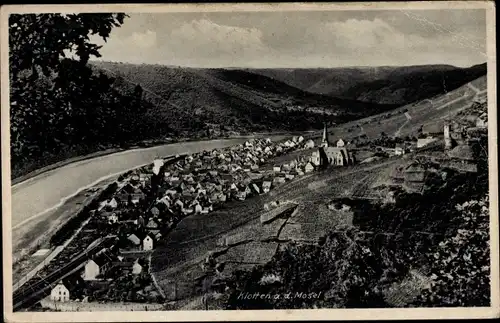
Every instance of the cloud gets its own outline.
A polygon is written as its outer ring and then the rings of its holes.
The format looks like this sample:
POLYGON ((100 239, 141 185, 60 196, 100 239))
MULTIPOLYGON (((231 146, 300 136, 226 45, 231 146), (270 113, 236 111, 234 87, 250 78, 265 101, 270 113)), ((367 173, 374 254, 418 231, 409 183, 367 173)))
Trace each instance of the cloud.
POLYGON ((102 46, 100 52, 103 57, 97 60, 105 60, 120 61, 134 63, 142 63, 147 62, 148 58, 151 58, 151 53, 154 53, 157 49, 157 32, 149 30, 142 32, 133 32, 125 37, 117 37, 112 34, 110 38, 105 42, 97 35, 90 37, 90 41, 102 46))
POLYGON ((132 33, 132 34, 128 40, 125 40, 125 42, 129 42, 135 45, 136 46, 143 48, 151 48, 155 46, 156 44, 156 32, 149 30, 145 31, 147 32, 142 33, 138 33, 136 32, 132 33))
POLYGON ((238 66, 245 67, 320 67, 366 65, 406 65, 447 63, 462 66, 468 66, 485 61, 483 44, 485 35, 480 17, 469 21, 466 27, 461 21, 462 16, 451 19, 438 19, 431 15, 424 22, 412 12, 414 16, 409 17, 403 12, 386 11, 379 13, 370 11, 362 14, 351 12, 287 14, 269 13, 248 13, 191 14, 185 17, 181 14, 147 15, 133 15, 123 27, 114 29, 108 42, 101 50, 103 59, 128 62, 211 67, 238 66))
POLYGON ((217 58, 211 55, 216 55, 219 57, 251 57, 258 55, 269 54, 270 50, 262 41, 262 31, 256 28, 245 28, 218 24, 206 19, 193 20, 171 31, 169 41, 171 50, 176 54, 196 54, 200 56, 206 55, 212 59, 217 58))
MULTIPOLYGON (((322 23, 308 32, 318 46, 314 49, 317 53, 321 52, 325 54, 332 53, 337 59, 347 61, 359 60, 359 65, 365 61, 367 65, 376 64, 386 65, 395 64, 400 65, 425 64, 429 62, 442 63, 448 63, 451 58, 457 63, 463 63, 475 52, 480 59, 483 54, 480 47, 468 35, 458 35, 442 30, 428 37, 413 33, 404 33, 384 20, 376 18, 371 20, 367 19, 348 19, 344 21, 337 21, 322 23)), ((487 59, 483 55, 482 60, 487 59)))

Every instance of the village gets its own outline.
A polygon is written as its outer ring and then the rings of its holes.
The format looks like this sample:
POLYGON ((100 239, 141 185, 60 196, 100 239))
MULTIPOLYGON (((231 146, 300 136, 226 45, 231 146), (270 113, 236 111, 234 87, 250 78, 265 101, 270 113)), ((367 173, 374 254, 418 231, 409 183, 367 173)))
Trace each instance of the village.
POLYGON ((391 171, 389 187, 398 187, 413 193, 422 193, 429 171, 421 160, 430 160, 459 171, 477 172, 471 146, 487 128, 483 113, 479 108, 471 114, 470 110, 451 121, 446 120, 420 128, 417 140, 392 138, 381 142, 378 138, 361 145, 341 138, 331 145, 326 125, 321 139, 318 143, 300 136, 274 143, 269 139, 251 139, 240 145, 172 158, 157 158, 150 165, 125 173, 118 178, 114 192, 107 198, 98 202, 98 207, 91 211, 90 220, 79 234, 85 238, 79 241, 91 241, 111 236, 114 242, 88 259, 79 271, 66 277, 53 286, 49 297, 44 300, 54 303, 75 301, 80 302, 118 302, 161 303, 163 296, 150 272, 151 254, 180 220, 191 215, 204 215, 224 207, 225 203, 245 201, 253 196, 267 193, 276 187, 317 170, 333 167, 344 167, 372 162, 381 158, 397 157, 408 161, 391 171), (363 156, 363 150, 370 153, 358 162, 357 156, 363 156))
POLYGON ((172 159, 156 158, 152 164, 123 174, 118 180, 113 194, 98 203, 98 207, 92 211, 89 222, 80 233, 82 237, 81 241, 90 241, 104 237, 113 237, 115 242, 109 247, 104 248, 85 262, 80 271, 65 278, 52 288, 50 295, 43 303, 53 306, 58 303, 74 301, 85 302, 158 302, 161 298, 149 272, 152 251, 161 240, 182 218, 194 214, 207 214, 217 209, 224 207, 224 203, 232 201, 243 201, 253 196, 267 193, 273 188, 318 169, 322 164, 312 139, 306 140, 301 136, 294 136, 292 139, 274 143, 269 139, 250 139, 243 144, 223 149, 216 149, 186 156, 177 156, 172 159), (271 161, 277 157, 287 161, 281 164, 276 164, 271 161))

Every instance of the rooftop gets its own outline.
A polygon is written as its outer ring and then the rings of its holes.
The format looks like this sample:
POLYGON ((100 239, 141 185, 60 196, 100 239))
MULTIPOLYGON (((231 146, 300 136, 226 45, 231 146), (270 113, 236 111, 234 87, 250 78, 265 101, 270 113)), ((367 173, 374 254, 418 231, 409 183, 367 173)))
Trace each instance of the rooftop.
POLYGON ((464 160, 468 160, 473 161, 474 159, 473 151, 469 145, 459 145, 448 152, 448 157, 464 160))

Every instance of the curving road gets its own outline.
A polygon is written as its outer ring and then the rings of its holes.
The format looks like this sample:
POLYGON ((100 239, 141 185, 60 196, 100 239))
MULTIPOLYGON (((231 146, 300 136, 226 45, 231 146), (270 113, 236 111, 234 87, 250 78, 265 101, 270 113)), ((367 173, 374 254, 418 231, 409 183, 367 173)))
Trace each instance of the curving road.
MULTIPOLYGON (((236 139, 224 139, 207 141, 179 143, 147 148, 131 150, 94 158, 73 163, 47 172, 13 186, 12 187, 12 214, 11 218, 12 228, 16 229, 35 218, 40 217, 61 206, 64 202, 84 189, 91 187, 103 180, 117 175, 130 169, 151 163, 155 157, 197 152, 225 147, 245 142, 248 138, 240 138, 236 139)), ((285 136, 270 136, 275 140, 280 139, 285 136)))

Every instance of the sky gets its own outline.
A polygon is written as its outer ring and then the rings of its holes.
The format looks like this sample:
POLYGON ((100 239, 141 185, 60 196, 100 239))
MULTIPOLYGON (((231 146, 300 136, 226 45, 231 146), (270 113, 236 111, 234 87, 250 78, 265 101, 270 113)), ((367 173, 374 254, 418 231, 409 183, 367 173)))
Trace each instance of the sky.
POLYGON ((447 64, 464 67, 486 62, 486 11, 482 9, 434 10, 383 10, 351 11, 237 12, 131 13, 122 26, 114 29, 106 43, 99 38, 93 36, 92 40, 101 45, 102 60, 166 65, 200 67, 296 68, 363 66, 392 66, 434 64, 447 64))

